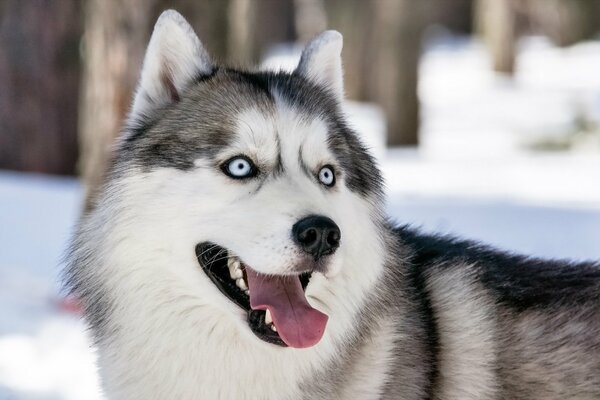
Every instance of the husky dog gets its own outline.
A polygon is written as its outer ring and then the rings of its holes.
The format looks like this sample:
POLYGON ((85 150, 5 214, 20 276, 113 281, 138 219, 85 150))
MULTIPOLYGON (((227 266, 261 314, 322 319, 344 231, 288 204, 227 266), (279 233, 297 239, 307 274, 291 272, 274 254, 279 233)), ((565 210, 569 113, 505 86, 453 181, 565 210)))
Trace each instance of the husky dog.
POLYGON ((81 301, 98 349, 98 363, 105 394, 111 399, 600 399, 600 265, 531 259, 503 253, 476 243, 422 234, 410 228, 394 226, 383 214, 382 178, 375 162, 346 123, 342 112, 343 90, 341 58, 342 38, 338 32, 326 31, 307 45, 294 72, 241 71, 215 65, 187 22, 175 11, 167 11, 160 16, 151 38, 127 127, 118 144, 109 177, 92 210, 84 215, 74 238, 66 272, 68 286, 81 301))

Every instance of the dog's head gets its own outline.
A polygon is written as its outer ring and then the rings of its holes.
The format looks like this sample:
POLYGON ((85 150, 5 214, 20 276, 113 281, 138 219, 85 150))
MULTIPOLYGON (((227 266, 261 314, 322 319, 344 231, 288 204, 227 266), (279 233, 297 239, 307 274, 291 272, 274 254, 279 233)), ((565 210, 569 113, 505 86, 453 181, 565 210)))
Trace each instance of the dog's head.
POLYGON ((111 185, 107 186, 103 198, 117 198, 108 218, 119 219, 119 237, 134 244, 127 248, 136 265, 153 263, 157 257, 169 260, 156 277, 146 272, 143 279, 164 280, 164 285, 174 284, 189 289, 189 293, 232 315, 243 318, 258 337, 270 343, 294 347, 308 347, 316 344, 324 333, 329 314, 335 313, 336 291, 327 285, 338 279, 342 289, 351 292, 369 273, 382 241, 378 235, 381 218, 381 178, 373 160, 344 121, 341 109, 343 94, 341 57, 342 35, 333 31, 325 32, 312 41, 304 51, 295 72, 249 72, 225 68, 214 64, 188 23, 177 12, 167 11, 159 18, 150 41, 127 129, 117 147, 111 185))

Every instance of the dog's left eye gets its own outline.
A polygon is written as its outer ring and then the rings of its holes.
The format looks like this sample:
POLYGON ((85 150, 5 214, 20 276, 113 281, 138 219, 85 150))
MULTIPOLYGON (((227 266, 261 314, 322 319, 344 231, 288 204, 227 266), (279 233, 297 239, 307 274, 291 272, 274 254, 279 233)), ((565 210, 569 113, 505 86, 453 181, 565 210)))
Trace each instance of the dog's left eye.
POLYGON ((244 156, 236 156, 227 161, 222 165, 222 169, 226 175, 232 178, 237 179, 249 178, 255 176, 257 173, 257 168, 251 160, 244 156))
POLYGON ((335 183, 335 177, 334 172, 332 167, 328 165, 326 165, 320 169, 318 176, 320 182, 326 186, 330 187, 334 185, 335 183))

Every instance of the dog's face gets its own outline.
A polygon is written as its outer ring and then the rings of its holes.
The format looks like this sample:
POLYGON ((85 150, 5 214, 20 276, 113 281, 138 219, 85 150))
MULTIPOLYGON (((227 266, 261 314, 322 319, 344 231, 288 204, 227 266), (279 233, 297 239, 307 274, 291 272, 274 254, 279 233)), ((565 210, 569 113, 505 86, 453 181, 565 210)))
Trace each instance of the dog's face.
POLYGON ((115 171, 126 189, 122 191, 137 210, 128 213, 129 222, 143 228, 137 240, 151 251, 161 251, 176 255, 168 273, 205 302, 241 318, 260 339, 280 346, 307 347, 316 344, 324 333, 330 310, 326 298, 328 281, 343 273, 346 264, 364 262, 364 254, 373 251, 380 239, 377 235, 380 218, 380 175, 371 158, 345 124, 339 108, 342 98, 341 37, 337 32, 325 32, 307 47, 294 73, 242 72, 214 66, 191 29, 177 13, 165 13, 160 19, 151 39, 130 120, 131 128, 120 141, 115 171))

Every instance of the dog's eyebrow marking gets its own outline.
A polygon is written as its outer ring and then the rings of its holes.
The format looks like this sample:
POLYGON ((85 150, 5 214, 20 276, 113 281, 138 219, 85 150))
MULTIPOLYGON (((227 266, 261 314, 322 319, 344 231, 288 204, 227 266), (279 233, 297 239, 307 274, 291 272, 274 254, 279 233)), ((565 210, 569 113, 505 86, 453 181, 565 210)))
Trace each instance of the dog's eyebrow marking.
POLYGON ((298 162, 303 172, 310 178, 314 177, 310 169, 306 164, 303 159, 303 145, 302 143, 299 147, 298 156, 298 162))
POLYGON ((275 139, 277 151, 277 159, 274 166, 273 171, 273 175, 276 176, 281 175, 285 172, 285 167, 283 163, 281 152, 281 143, 278 132, 275 132, 275 139))

